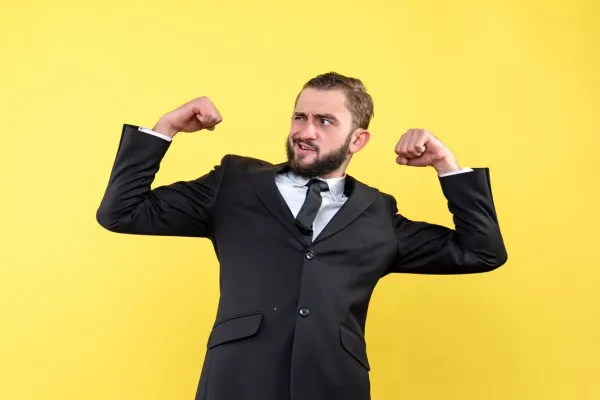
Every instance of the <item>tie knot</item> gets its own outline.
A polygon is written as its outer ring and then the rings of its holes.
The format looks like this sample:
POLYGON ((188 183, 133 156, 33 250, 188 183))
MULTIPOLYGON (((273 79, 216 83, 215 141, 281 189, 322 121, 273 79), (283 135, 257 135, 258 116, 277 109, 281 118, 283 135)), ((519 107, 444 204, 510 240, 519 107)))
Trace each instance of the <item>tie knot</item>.
POLYGON ((315 179, 311 179, 306 185, 309 189, 309 190, 315 185, 319 187, 321 193, 322 192, 329 191, 329 187, 327 183, 321 180, 315 179))

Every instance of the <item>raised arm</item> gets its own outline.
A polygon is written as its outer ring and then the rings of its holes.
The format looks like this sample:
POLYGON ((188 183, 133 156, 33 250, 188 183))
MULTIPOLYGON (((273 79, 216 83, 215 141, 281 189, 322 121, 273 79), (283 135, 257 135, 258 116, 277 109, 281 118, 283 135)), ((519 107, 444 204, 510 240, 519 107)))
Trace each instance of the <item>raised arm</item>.
POLYGON ((500 229, 492 195, 489 172, 488 168, 461 169, 451 153, 441 142, 428 132, 423 130, 411 130, 401 139, 396 149, 399 163, 403 165, 422 166, 433 166, 438 172, 442 190, 448 202, 448 207, 453 216, 455 229, 420 221, 413 221, 398 213, 395 200, 390 195, 390 208, 394 222, 394 227, 398 243, 398 256, 386 273, 450 274, 462 274, 488 272, 506 264, 507 254, 500 229))
POLYGON ((151 185, 174 136, 179 132, 193 132, 202 129, 213 129, 221 121, 221 117, 208 98, 198 98, 163 116, 151 131, 144 131, 133 125, 124 124, 117 153, 106 190, 97 211, 96 218, 99 224, 111 232, 146 235, 183 236, 205 237, 210 236, 211 212, 218 194, 221 180, 229 157, 224 157, 221 163, 208 173, 192 181, 181 181, 151 189, 151 185))
POLYGON ((398 213, 396 207, 396 203, 392 200, 392 211, 394 215, 394 227, 398 243, 398 257, 387 272, 427 274, 463 274, 489 272, 503 265, 507 260, 507 253, 500 230, 489 183, 489 171, 485 168, 479 168, 469 172, 440 178, 441 186, 448 203, 449 210, 453 215, 454 229, 421 221, 413 221, 398 213))

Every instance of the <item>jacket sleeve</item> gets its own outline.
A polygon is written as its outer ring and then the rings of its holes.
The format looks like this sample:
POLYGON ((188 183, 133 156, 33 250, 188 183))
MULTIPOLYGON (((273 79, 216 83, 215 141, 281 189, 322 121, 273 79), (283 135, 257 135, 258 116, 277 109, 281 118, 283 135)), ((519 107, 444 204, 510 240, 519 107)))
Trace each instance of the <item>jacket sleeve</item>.
POLYGON ((463 274, 489 272, 505 264, 508 257, 500 229, 491 191, 489 172, 488 168, 478 168, 470 172, 439 178, 444 195, 448 202, 448 207, 453 216, 455 229, 420 221, 413 221, 398 213, 396 202, 392 197, 392 208, 393 224, 398 245, 397 258, 385 273, 448 274, 463 274))
POLYGON ((116 157, 104 195, 96 214, 96 218, 99 224, 109 231, 128 234, 197 237, 210 237, 211 212, 216 200, 228 157, 224 157, 221 163, 208 173, 192 181, 181 181, 151 189, 151 185, 159 168, 161 162, 172 142, 139 131, 137 126, 124 124, 116 157))

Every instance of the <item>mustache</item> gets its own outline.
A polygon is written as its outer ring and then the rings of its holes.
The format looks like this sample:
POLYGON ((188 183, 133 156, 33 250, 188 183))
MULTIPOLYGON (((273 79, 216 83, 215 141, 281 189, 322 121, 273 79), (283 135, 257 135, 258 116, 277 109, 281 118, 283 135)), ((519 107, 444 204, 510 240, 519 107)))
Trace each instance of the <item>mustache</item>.
POLYGON ((308 147, 313 150, 317 151, 319 150, 318 146, 314 145, 313 143, 297 139, 293 139, 293 144, 302 144, 307 147, 308 147))

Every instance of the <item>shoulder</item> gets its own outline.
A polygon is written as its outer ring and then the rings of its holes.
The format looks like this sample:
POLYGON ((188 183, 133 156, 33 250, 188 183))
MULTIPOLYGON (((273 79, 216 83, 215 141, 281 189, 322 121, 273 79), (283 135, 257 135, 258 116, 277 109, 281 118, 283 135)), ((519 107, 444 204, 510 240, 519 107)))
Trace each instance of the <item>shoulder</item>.
POLYGON ((256 158, 234 154, 228 154, 223 157, 221 161, 221 165, 225 166, 229 169, 238 170, 247 170, 255 168, 272 166, 273 164, 264 160, 261 160, 256 158))
POLYGON ((370 195, 375 197, 374 202, 376 204, 392 211, 394 211, 396 207, 396 202, 395 198, 391 195, 382 191, 375 187, 369 185, 356 179, 351 177, 354 181, 354 185, 362 191, 370 194, 370 195))
POLYGON ((265 170, 269 170, 275 167, 273 164, 267 161, 256 158, 234 154, 227 154, 222 159, 219 167, 222 171, 223 178, 229 182, 239 182, 239 179, 243 179, 250 174, 265 170))
POLYGON ((347 175, 347 178, 350 182, 351 186, 355 187, 356 188, 360 188, 360 190, 364 190, 369 192, 379 197, 385 198, 391 196, 388 194, 383 192, 377 188, 357 179, 358 178, 352 177, 354 176, 347 175))

